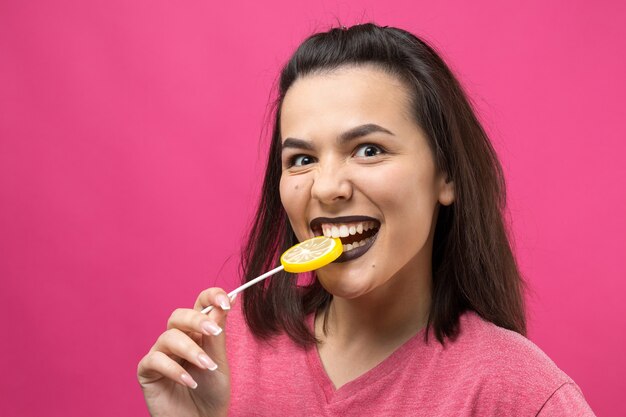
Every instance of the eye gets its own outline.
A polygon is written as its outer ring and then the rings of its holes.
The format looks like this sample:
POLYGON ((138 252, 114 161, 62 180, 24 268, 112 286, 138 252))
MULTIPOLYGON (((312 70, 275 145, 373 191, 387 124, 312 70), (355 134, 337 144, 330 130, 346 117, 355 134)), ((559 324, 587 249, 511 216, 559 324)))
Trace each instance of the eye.
POLYGON ((383 149, 381 147, 371 144, 366 144, 359 146, 356 150, 354 156, 359 157, 372 157, 380 154, 383 153, 383 149))
POLYGON ((296 167, 310 164, 314 162, 314 158, 308 155, 296 155, 290 159, 290 163, 289 166, 296 166, 296 167))

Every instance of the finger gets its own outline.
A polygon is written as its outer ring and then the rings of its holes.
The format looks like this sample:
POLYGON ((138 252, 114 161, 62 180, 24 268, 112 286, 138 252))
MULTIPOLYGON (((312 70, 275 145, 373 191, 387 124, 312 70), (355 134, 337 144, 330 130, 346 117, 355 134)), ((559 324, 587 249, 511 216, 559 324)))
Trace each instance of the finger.
POLYGON ((206 315, 199 312, 200 311, 189 309, 183 309, 181 308, 174 311, 168 320, 167 329, 171 329, 175 328, 185 332, 192 332, 201 333, 208 336, 217 336, 222 332, 222 328, 218 325, 206 315))
POLYGON ((151 351, 139 362, 138 369, 138 379, 141 385, 146 385, 156 381, 164 377, 189 388, 195 389, 198 385, 188 372, 178 363, 162 352, 158 351, 151 351))
POLYGON ((213 371, 217 369, 217 365, 198 344, 193 341, 189 336, 178 329, 170 329, 160 335, 151 351, 159 351, 167 355, 173 355, 195 365, 201 369, 207 369, 213 371))
POLYGON ((194 309, 201 310, 206 307, 211 306, 218 307, 223 310, 226 311, 230 310, 231 306, 231 300, 223 289, 219 288, 210 288, 201 292, 198 297, 194 306, 194 309))
POLYGON ((223 328, 225 324, 226 316, 231 307, 231 301, 225 291, 220 288, 209 288, 209 289, 202 291, 199 295, 195 303, 194 308, 196 310, 201 310, 206 307, 213 306, 214 308, 211 312, 206 315, 219 326, 223 328))

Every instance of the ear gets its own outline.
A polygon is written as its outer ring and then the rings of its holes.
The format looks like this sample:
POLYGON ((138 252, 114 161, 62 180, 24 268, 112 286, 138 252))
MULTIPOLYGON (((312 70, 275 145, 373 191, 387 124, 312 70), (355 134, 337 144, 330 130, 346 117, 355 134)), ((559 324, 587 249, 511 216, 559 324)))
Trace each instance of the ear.
POLYGON ((452 204, 455 201, 454 183, 448 176, 445 172, 438 178, 439 184, 439 193, 438 200, 441 205, 448 206, 452 204))

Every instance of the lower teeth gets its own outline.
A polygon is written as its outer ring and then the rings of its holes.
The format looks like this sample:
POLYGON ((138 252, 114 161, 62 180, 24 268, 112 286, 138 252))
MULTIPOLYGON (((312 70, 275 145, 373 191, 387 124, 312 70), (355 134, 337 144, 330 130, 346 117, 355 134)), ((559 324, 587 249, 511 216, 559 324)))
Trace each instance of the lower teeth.
POLYGON ((346 244, 342 245, 343 247, 343 252, 351 251, 352 250, 357 248, 361 246, 363 246, 371 240, 371 237, 366 239, 356 242, 352 244, 346 244))

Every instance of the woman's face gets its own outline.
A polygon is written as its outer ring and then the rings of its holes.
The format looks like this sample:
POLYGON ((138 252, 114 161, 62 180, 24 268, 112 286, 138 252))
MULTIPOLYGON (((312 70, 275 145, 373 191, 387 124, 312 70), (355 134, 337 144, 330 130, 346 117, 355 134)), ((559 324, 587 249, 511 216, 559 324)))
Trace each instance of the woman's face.
POLYGON ((344 253, 339 260, 317 271, 318 279, 331 294, 344 298, 356 298, 399 279, 414 279, 416 275, 427 274, 430 281, 432 244, 438 204, 450 205, 454 199, 452 183, 446 183, 445 176, 436 172, 433 156, 424 134, 410 115, 409 96, 403 84, 395 77, 373 67, 344 67, 331 72, 307 76, 297 80, 287 92, 281 108, 282 172, 280 187, 281 199, 294 231, 300 241, 319 235, 340 236, 344 245, 344 253))

